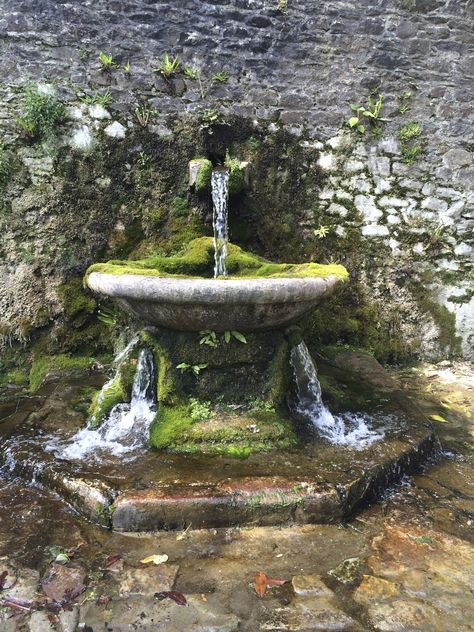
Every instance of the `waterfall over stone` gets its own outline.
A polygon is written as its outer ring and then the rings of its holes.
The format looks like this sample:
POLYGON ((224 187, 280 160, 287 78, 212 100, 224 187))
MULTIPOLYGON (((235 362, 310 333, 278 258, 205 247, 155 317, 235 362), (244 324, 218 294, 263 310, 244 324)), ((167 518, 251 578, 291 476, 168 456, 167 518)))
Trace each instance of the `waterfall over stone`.
POLYGON ((88 428, 80 430, 72 439, 72 443, 60 452, 62 458, 71 459, 81 458, 92 452, 103 451, 118 455, 143 447, 147 443, 149 427, 153 420, 156 412, 156 371, 153 353, 147 348, 143 348, 139 354, 130 403, 117 404, 111 411, 109 416, 98 429, 92 430, 88 428))
POLYGON ((213 207, 213 220, 215 259, 214 277, 227 276, 226 263, 228 236, 228 191, 229 171, 225 169, 215 169, 212 173, 211 183, 213 207))
POLYGON ((316 435, 335 444, 351 446, 356 449, 366 447, 375 441, 383 438, 384 433, 382 429, 374 430, 369 427, 371 420, 369 415, 358 413, 346 413, 334 416, 325 405, 322 399, 321 387, 317 375, 317 371, 306 344, 302 341, 291 349, 290 356, 290 361, 293 368, 296 385, 297 395, 295 410, 302 418, 306 420, 316 435))

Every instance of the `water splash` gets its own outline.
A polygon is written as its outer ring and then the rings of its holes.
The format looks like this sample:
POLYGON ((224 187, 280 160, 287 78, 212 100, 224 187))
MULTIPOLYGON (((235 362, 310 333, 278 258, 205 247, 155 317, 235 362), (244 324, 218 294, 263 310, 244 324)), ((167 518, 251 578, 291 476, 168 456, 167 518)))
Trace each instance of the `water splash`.
POLYGON ((349 446, 356 449, 362 449, 383 438, 384 434, 383 428, 375 430, 370 427, 372 420, 368 414, 354 413, 345 413, 335 416, 327 409, 322 400, 321 388, 314 363, 304 342, 301 342, 290 350, 290 361, 294 371, 297 390, 297 398, 294 410, 304 419, 308 421, 315 433, 334 444, 349 446))
POLYGON ((156 413, 156 370, 152 352, 145 348, 140 351, 130 404, 118 404, 113 408, 108 417, 98 429, 92 430, 88 428, 82 429, 73 436, 67 446, 57 451, 58 456, 67 460, 80 459, 87 455, 109 453, 115 456, 131 452, 146 445, 148 438, 148 431, 156 413))
POLYGON ((229 171, 224 169, 217 169, 212 172, 211 184, 213 207, 213 222, 214 238, 215 258, 214 277, 223 276, 227 276, 226 263, 228 236, 228 191, 229 171))

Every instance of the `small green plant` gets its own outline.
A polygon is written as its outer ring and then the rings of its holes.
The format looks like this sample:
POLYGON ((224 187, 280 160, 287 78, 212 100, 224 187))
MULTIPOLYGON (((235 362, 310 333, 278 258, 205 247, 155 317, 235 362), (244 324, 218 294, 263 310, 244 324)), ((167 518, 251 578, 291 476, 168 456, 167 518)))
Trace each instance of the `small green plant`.
POLYGON ((190 410, 190 416, 192 420, 197 421, 201 421, 212 417, 212 409, 210 401, 201 401, 195 398, 191 398, 189 402, 190 410))
POLYGON ((9 157, 4 147, 3 143, 0 142, 0 194, 4 190, 8 182, 10 175, 10 162, 9 157))
POLYGON ((80 49, 79 54, 79 58, 82 62, 86 62, 90 57, 91 55, 91 51, 88 49, 84 47, 80 49))
POLYGON ((416 122, 410 122, 405 125, 399 130, 398 134, 398 138, 401 142, 405 142, 419 137, 421 135, 422 131, 420 124, 416 122))
POLYGON ((51 136, 55 128, 65 118, 65 108, 63 103, 57 99, 53 92, 48 89, 42 89, 38 86, 30 86, 24 91, 23 106, 23 115, 17 119, 17 123, 28 138, 33 139, 43 139, 51 136))
POLYGON ((275 412, 275 408, 271 403, 267 401, 262 398, 257 397, 249 401, 248 406, 249 411, 256 412, 275 412))
POLYGON ((288 0, 278 0, 277 8, 279 12, 285 13, 287 12, 288 4, 288 0))
POLYGON ((151 156, 142 151, 141 151, 138 156, 137 161, 138 165, 142 168, 144 168, 148 166, 151 160, 151 156))
POLYGON ((199 343, 201 345, 206 345, 213 348, 217 348, 219 343, 218 342, 217 335, 215 331, 209 330, 204 330, 199 332, 201 337, 199 343))
POLYGON ((185 77, 191 80, 197 80, 199 85, 201 99, 204 99, 206 95, 200 72, 197 68, 189 66, 190 65, 185 65, 183 69, 183 73, 185 77))
POLYGON ((79 96, 80 101, 88 105, 100 105, 106 108, 112 101, 112 96, 111 91, 107 89, 103 94, 96 93, 91 95, 85 94, 79 96))
POLYGON ((210 135, 214 134, 213 133, 213 127, 217 125, 228 125, 225 120, 223 114, 217 110, 213 109, 208 109, 202 112, 201 117, 200 129, 206 132, 210 135))
POLYGON ((116 311, 113 308, 101 305, 98 310, 97 316, 99 321, 106 325, 110 327, 114 327, 117 323, 118 316, 116 311))
POLYGON ((383 121, 387 120, 380 117, 383 101, 383 95, 378 93, 374 94, 370 94, 367 98, 367 103, 368 107, 362 106, 352 103, 350 105, 351 110, 356 114, 348 119, 347 123, 350 128, 356 130, 361 134, 365 134, 366 129, 364 124, 361 121, 365 119, 373 124, 377 121, 383 121))
POLYGON ((131 70, 131 66, 129 61, 127 61, 127 62, 123 67, 123 72, 129 74, 131 70))
POLYGON ((234 330, 226 330, 224 333, 224 339, 227 344, 231 342, 232 338, 243 344, 247 344, 247 341, 245 337, 241 332, 234 330))
POLYGON ((230 76, 226 71, 221 71, 213 75, 212 80, 213 81, 219 83, 225 83, 229 80, 230 76))
POLYGON ((397 102, 397 107, 398 111, 400 114, 404 114, 410 110, 409 103, 412 97, 412 93, 411 91, 407 91, 398 97, 397 102))
POLYGON ((192 365, 183 362, 176 366, 177 369, 184 373, 186 371, 191 371, 193 372, 195 376, 198 376, 203 369, 207 368, 208 364, 200 364, 192 365))
POLYGON ((183 69, 183 73, 185 77, 191 80, 197 80, 199 76, 199 71, 197 68, 189 66, 190 65, 184 65, 183 69))
POLYGON ((101 64, 103 70, 109 71, 113 68, 120 68, 118 67, 120 66, 113 61, 113 56, 105 53, 104 54, 101 50, 98 57, 101 64))
POLYGON ((180 64, 179 60, 177 56, 172 58, 169 56, 168 52, 165 52, 162 60, 158 66, 154 71, 158 72, 167 80, 177 74, 179 70, 180 64))
POLYGON ((138 123, 142 127, 147 127, 151 119, 157 115, 157 109, 152 107, 148 107, 145 105, 137 106, 134 111, 134 115, 138 123))
POLYGON ((318 229, 314 229, 314 232, 315 236, 319 238, 317 239, 322 239, 326 237, 329 233, 331 229, 330 227, 325 225, 321 225, 318 229))
POLYGON ((420 158, 424 151, 423 145, 415 140, 419 138, 423 132, 420 124, 416 122, 410 122, 403 126, 398 133, 398 139, 400 140, 402 148, 402 162, 409 165, 413 164, 420 158))
POLYGON ((372 129, 372 135, 376 138, 380 138, 380 137, 382 134, 382 128, 378 126, 372 129))

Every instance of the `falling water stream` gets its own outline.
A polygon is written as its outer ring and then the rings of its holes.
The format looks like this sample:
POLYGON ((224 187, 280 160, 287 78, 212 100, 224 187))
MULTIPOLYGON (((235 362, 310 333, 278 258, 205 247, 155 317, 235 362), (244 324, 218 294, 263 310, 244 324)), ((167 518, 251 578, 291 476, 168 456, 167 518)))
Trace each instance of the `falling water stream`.
POLYGON ((214 277, 227 276, 226 263, 228 236, 228 191, 229 171, 225 169, 215 169, 212 173, 211 183, 213 207, 213 222, 214 238, 215 258, 214 277))
POLYGON ((297 400, 295 406, 295 410, 302 418, 307 420, 311 427, 317 435, 335 444, 349 446, 357 449, 361 449, 384 437, 384 432, 381 428, 376 430, 370 428, 371 419, 369 415, 358 413, 346 413, 335 416, 327 409, 322 399, 321 388, 314 363, 304 342, 300 343, 292 348, 290 355, 290 361, 294 371, 297 390, 297 400))
POLYGON ((152 352, 144 347, 139 354, 130 403, 124 403, 118 404, 113 408, 108 417, 98 429, 84 428, 71 438, 71 442, 57 453, 61 458, 70 459, 79 459, 93 452, 106 451, 114 455, 119 455, 130 452, 147 444, 148 436, 148 431, 156 413, 156 392, 155 365, 152 352))

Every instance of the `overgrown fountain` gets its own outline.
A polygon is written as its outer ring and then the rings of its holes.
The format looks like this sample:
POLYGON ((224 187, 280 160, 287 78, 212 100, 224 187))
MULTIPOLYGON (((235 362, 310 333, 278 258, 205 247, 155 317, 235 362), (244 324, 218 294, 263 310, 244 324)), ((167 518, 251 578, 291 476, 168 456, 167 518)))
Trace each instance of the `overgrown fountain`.
POLYGON ((11 472, 50 486, 90 519, 123 531, 241 524, 279 524, 287 522, 339 521, 403 474, 416 468, 437 446, 431 427, 393 385, 365 383, 360 372, 325 363, 323 395, 329 397, 332 413, 324 403, 316 369, 297 323, 348 278, 345 269, 339 265, 273 263, 229 243, 227 216, 229 173, 219 168, 208 174, 213 200, 213 236, 196 238, 180 254, 166 257, 158 255, 135 261, 112 261, 91 266, 85 278, 91 290, 112 299, 142 327, 116 359, 113 376, 96 392, 89 407, 88 428, 81 427, 84 417, 66 414, 58 428, 54 390, 36 416, 27 419, 24 428, 12 427, 10 436, 6 430, 2 461, 11 472))

